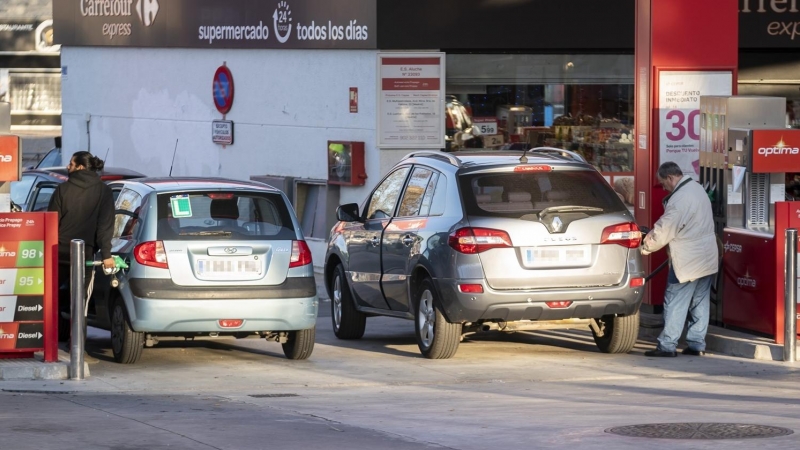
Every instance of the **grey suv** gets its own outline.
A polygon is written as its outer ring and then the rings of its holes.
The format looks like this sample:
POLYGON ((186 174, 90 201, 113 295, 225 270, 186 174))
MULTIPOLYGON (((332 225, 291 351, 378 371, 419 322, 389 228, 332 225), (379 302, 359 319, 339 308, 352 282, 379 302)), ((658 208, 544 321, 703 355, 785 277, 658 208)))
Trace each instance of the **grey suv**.
POLYGON ((410 153, 387 174, 362 205, 346 204, 337 209, 338 223, 332 228, 325 263, 326 286, 331 297, 333 331, 339 339, 358 339, 364 334, 367 316, 381 315, 414 320, 418 347, 426 358, 440 359, 453 357, 463 336, 489 330, 511 331, 590 327, 599 350, 610 353, 630 352, 637 339, 644 278, 639 247, 642 236, 630 212, 604 178, 590 165, 565 152, 531 150, 516 152, 485 151, 452 153, 420 152, 410 153))

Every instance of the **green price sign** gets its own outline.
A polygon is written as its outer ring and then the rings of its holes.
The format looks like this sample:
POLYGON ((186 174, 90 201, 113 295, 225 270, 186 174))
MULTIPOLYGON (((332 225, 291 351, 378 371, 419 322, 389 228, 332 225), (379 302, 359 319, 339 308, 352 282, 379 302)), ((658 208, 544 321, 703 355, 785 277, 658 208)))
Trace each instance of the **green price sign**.
POLYGON ((27 269, 21 268, 16 270, 16 280, 14 290, 14 295, 44 295, 44 268, 37 268, 27 269))
POLYGON ((23 241, 19 243, 19 247, 17 253, 17 258, 16 267, 44 267, 44 245, 43 241, 23 241))

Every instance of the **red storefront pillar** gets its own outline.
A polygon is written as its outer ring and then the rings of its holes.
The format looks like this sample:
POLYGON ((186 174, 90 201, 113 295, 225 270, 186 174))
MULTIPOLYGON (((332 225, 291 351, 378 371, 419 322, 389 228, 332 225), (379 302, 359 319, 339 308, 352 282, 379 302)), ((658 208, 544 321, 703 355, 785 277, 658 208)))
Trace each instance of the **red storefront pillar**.
MULTIPOLYGON (((699 180, 699 132, 698 115, 700 95, 735 95, 738 60, 738 0, 636 0, 635 88, 636 102, 635 120, 636 144, 635 168, 636 202, 635 217, 639 225, 651 227, 663 213, 662 201, 667 194, 658 184, 655 172, 661 163, 674 160, 689 174, 699 180)), ((667 274, 665 270, 646 284, 645 309, 658 310, 662 306, 667 274)), ((661 251, 644 258, 647 273, 654 270, 666 259, 666 252, 661 251)))

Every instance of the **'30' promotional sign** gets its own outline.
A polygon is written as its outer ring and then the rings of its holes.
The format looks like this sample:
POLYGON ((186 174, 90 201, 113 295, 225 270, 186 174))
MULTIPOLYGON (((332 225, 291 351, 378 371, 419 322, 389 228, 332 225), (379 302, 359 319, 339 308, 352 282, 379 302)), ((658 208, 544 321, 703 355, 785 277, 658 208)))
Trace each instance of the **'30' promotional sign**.
POLYGON ((732 96, 732 73, 717 71, 712 72, 662 71, 659 74, 659 139, 660 163, 671 161, 677 163, 685 174, 699 179, 700 97, 706 95, 732 96))

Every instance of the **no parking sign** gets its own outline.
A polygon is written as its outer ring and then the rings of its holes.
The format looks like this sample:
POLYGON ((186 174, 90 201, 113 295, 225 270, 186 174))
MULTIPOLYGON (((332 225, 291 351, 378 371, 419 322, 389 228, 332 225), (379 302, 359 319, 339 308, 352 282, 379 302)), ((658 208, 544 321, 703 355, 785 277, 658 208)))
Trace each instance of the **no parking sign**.
POLYGON ((214 75, 212 93, 215 106, 220 113, 227 114, 230 110, 232 106, 234 97, 234 86, 233 77, 231 71, 224 65, 218 68, 214 75))

